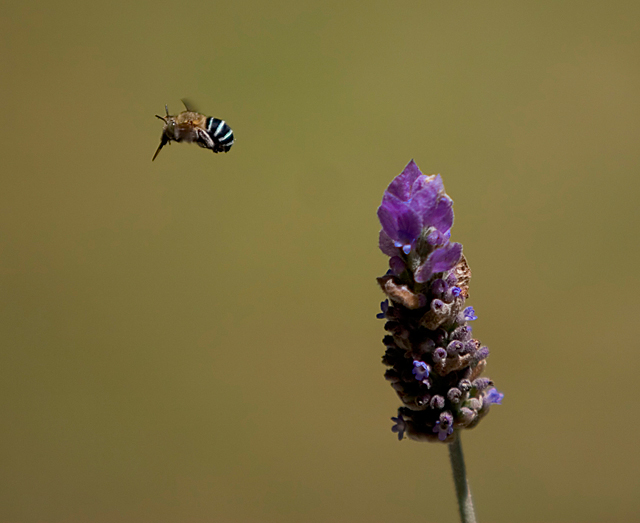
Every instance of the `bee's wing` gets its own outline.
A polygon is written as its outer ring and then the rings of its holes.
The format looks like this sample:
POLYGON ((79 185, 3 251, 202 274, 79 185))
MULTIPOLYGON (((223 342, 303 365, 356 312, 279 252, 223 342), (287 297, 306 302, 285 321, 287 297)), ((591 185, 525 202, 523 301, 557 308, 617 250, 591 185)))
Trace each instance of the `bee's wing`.
POLYGON ((187 111, 194 112, 199 112, 196 108, 194 103, 189 99, 185 98, 181 99, 181 100, 187 111))
POLYGON ((152 159, 153 162, 157 156, 162 148, 168 143, 169 143, 169 140, 164 133, 163 133, 160 144, 154 155, 152 159))

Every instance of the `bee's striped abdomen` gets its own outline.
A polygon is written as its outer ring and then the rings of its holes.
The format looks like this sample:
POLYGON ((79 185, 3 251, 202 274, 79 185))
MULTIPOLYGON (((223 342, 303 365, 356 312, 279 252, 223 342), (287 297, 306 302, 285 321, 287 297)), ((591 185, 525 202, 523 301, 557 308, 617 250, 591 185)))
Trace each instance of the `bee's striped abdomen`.
POLYGON ((206 130, 214 144, 213 152, 226 152, 230 149, 234 142, 234 137, 233 132, 223 119, 222 120, 212 117, 208 117, 206 123, 206 130))

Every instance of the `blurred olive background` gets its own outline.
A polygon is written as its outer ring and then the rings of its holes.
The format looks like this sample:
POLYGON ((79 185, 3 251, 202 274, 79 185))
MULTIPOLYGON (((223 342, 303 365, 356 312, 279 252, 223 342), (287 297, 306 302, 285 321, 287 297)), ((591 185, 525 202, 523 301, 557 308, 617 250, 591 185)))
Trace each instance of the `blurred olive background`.
POLYGON ((455 203, 454 240, 462 242, 473 271, 470 302, 479 314, 473 331, 492 351, 486 373, 506 395, 503 405, 462 438, 480 522, 615 522, 640 520, 637 384, 638 249, 640 146, 640 4, 630 1, 330 2, 63 2, 7 3, 1 15, 0 364, 0 522, 380 522, 397 521, 454 522, 458 520, 446 446, 397 440, 390 430, 399 401, 383 377, 383 323, 375 318, 382 297, 374 278, 387 270, 387 258, 378 251, 376 209, 386 186, 412 157, 425 173, 440 172, 455 203), (236 134, 236 144, 226 156, 181 143, 166 147, 151 164, 163 125, 153 115, 181 111, 180 97, 192 98, 201 112, 227 120, 236 134))

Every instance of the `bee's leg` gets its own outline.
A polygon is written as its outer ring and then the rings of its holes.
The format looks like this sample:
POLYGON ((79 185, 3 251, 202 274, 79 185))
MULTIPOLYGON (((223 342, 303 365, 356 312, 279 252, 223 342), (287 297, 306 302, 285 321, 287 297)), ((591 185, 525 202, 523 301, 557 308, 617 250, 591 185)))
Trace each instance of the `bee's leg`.
POLYGON ((163 134, 161 138, 161 142, 152 159, 152 161, 154 161, 160 151, 164 146, 165 145, 170 142, 168 138, 163 134))
POLYGON ((196 141, 203 147, 210 149, 214 149, 214 143, 212 139, 206 131, 202 129, 196 129, 197 137, 196 141))

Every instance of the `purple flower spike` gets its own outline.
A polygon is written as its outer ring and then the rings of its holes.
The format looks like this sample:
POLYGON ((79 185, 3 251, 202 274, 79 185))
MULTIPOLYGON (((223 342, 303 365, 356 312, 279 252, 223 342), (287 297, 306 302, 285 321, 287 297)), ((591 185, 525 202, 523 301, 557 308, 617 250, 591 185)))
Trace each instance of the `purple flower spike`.
POLYGON ((474 337, 468 322, 478 319, 474 307, 464 305, 468 297, 471 271, 462 252, 462 245, 451 241, 451 228, 454 222, 453 201, 446 193, 440 175, 425 176, 412 160, 389 185, 383 196, 378 212, 381 225, 379 247, 389 258, 389 272, 376 280, 387 298, 381 305, 381 313, 377 316, 386 320, 384 343, 386 351, 381 361, 388 367, 385 375, 402 403, 392 429, 401 440, 405 436, 420 441, 450 442, 454 429, 474 428, 488 413, 490 404, 502 402, 503 394, 491 387, 493 381, 481 376, 490 350, 474 337))

